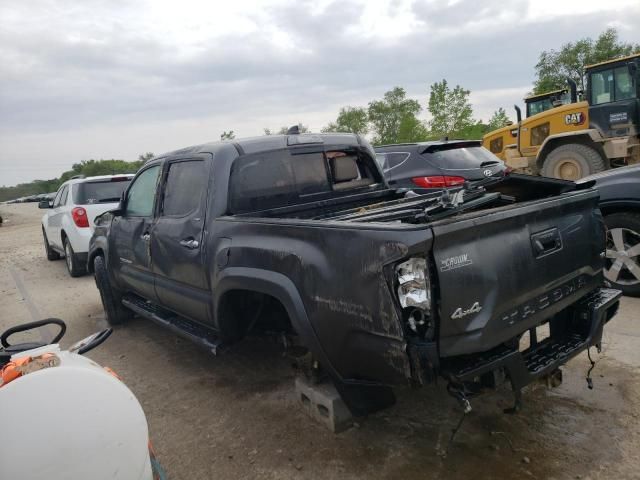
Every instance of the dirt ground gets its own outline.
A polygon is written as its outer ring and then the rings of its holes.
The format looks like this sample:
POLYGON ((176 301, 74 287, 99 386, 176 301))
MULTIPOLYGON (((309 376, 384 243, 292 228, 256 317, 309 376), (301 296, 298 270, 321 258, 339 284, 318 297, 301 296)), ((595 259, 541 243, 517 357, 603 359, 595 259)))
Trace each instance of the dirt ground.
MULTIPOLYGON (((399 389, 397 406, 367 418, 345 433, 335 435, 311 420, 298 408, 293 391, 294 375, 279 346, 266 340, 251 339, 217 358, 145 320, 137 319, 115 331, 109 340, 89 355, 98 362, 114 369, 138 397, 147 415, 152 443, 170 479, 256 478, 265 479, 367 478, 490 479, 532 478, 545 479, 640 479, 640 299, 624 298, 620 312, 606 328, 604 348, 594 371, 594 389, 588 391, 585 376, 589 364, 584 354, 564 368, 564 385, 551 391, 541 385, 526 389, 522 413, 508 416, 501 411, 512 403, 507 389, 471 401, 474 409, 444 456, 450 434, 461 415, 457 403, 445 393, 444 385, 419 390, 399 389)), ((33 204, 0 205, 0 213, 5 221, 0 230, 0 330, 34 319, 52 316, 64 319, 70 327, 62 343, 64 347, 106 326, 98 293, 92 277, 69 278, 63 261, 48 262, 44 255, 40 225, 41 211, 33 204)))

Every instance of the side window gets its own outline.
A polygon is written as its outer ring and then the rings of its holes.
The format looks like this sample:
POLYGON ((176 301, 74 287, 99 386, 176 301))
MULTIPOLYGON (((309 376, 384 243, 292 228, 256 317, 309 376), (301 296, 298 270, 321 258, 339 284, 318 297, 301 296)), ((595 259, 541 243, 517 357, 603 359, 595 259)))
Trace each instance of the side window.
POLYGON ((68 185, 62 188, 58 193, 55 198, 53 206, 54 208, 57 207, 64 205, 66 203, 68 191, 68 185))
POLYGON ((152 215, 160 166, 156 165, 142 172, 132 183, 127 193, 125 216, 136 216, 147 217, 152 215))
POLYGON ((399 152, 397 153, 391 153, 387 154, 387 160, 386 164, 385 169, 390 169, 400 165, 405 162, 404 161, 408 159, 411 154, 403 152, 399 152))
POLYGON ((502 152, 503 148, 503 139, 501 136, 490 141, 490 151, 493 153, 498 153, 502 152))
POLYGON ((201 160, 195 160, 191 161, 181 161, 170 164, 162 204, 162 216, 185 216, 196 211, 200 205, 206 192, 208 181, 205 162, 201 160))
POLYGON ((61 187, 58 191, 54 199, 53 203, 53 207, 55 207, 59 206, 60 202, 60 199, 62 195, 64 188, 61 187))
POLYGON ((625 66, 616 68, 614 71, 615 79, 615 101, 622 100, 632 98, 634 97, 633 84, 632 78, 628 68, 625 64, 625 66))
POLYGON ((63 191, 62 194, 60 202, 61 206, 63 206, 67 204, 68 195, 70 187, 70 185, 68 186, 66 186, 63 191))
POLYGON ((591 82, 591 104, 597 104, 608 103, 613 101, 613 70, 606 70, 604 71, 593 73, 590 78, 591 82))

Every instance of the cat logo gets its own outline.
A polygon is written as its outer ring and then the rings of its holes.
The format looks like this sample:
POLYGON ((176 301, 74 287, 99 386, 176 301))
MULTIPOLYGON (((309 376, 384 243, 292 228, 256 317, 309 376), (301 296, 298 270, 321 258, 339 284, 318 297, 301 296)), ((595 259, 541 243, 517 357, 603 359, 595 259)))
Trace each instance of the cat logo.
POLYGON ((585 121, 585 117, 584 113, 580 112, 576 112, 574 113, 570 113, 565 115, 565 124, 568 125, 582 125, 585 121))

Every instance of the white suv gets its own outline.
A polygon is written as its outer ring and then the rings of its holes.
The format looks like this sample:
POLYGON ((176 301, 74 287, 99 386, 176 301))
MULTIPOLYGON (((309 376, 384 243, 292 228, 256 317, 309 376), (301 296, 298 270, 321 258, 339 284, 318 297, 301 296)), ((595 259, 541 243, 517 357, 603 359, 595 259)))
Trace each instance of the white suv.
POLYGON ((99 176, 82 178, 74 177, 61 185, 53 200, 44 200, 40 202, 39 207, 48 210, 42 218, 42 226, 46 256, 49 261, 59 259, 61 255, 65 257, 68 270, 72 277, 80 276, 86 272, 86 265, 89 242, 94 230, 94 220, 98 215, 117 207, 122 193, 127 187, 134 175, 130 174, 99 176))

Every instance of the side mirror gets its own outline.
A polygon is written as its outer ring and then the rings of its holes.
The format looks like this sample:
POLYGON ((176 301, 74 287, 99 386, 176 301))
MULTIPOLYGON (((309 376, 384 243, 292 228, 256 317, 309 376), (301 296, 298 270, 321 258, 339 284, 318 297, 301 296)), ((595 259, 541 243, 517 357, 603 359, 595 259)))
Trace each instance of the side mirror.
POLYGON ((38 205, 38 208, 41 209, 47 209, 51 208, 52 205, 50 200, 41 200, 38 205))

